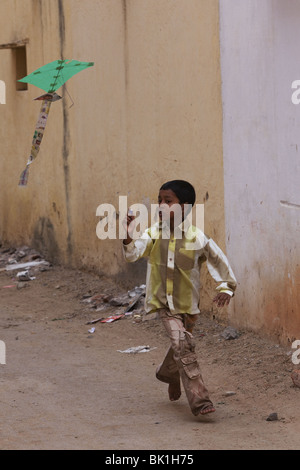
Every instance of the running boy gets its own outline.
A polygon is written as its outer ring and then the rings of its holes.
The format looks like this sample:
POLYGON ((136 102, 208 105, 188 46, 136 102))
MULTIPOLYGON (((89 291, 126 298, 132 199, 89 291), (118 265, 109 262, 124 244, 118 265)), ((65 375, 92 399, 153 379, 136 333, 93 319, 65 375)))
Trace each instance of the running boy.
POLYGON ((208 269, 214 280, 220 284, 216 288, 218 292, 214 300, 219 307, 229 304, 237 285, 235 277, 226 257, 219 247, 199 229, 186 224, 185 204, 191 208, 194 204, 196 199, 195 190, 191 184, 182 180, 173 180, 162 185, 159 191, 158 201, 159 205, 159 222, 148 228, 139 239, 133 240, 131 236, 134 217, 129 215, 125 221, 127 237, 123 241, 123 251, 125 258, 128 262, 134 262, 143 257, 148 257, 145 307, 146 313, 157 312, 163 323, 171 343, 170 347, 162 363, 156 371, 156 377, 169 385, 168 389, 170 401, 178 400, 181 395, 180 378, 183 385, 191 410, 194 415, 211 413, 215 410, 203 381, 195 350, 195 346, 192 334, 193 327, 200 312, 199 307, 200 283, 200 268, 202 263, 206 261, 208 269))

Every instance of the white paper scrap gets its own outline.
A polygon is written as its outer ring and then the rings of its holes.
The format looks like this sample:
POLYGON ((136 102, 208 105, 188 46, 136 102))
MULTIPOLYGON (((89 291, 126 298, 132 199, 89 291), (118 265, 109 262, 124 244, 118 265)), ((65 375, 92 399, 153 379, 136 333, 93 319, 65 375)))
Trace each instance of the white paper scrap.
POLYGON ((141 345, 143 346, 132 347, 125 350, 117 350, 118 352, 132 354, 148 352, 152 350, 156 349, 156 347, 150 348, 150 346, 145 345, 141 345))

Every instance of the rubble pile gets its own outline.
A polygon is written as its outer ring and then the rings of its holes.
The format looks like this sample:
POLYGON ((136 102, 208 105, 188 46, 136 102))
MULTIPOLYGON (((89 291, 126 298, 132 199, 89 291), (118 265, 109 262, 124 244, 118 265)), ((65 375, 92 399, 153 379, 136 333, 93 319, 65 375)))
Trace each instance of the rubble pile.
POLYGON ((88 294, 83 295, 81 302, 88 304, 89 308, 93 309, 97 312, 102 311, 107 311, 109 307, 113 307, 115 311, 114 315, 99 318, 89 321, 88 324, 93 324, 98 322, 107 323, 117 320, 126 316, 132 316, 136 322, 141 321, 144 310, 145 285, 141 285, 136 287, 130 291, 116 296, 107 293, 94 295, 88 294))
POLYGON ((12 277, 16 284, 17 288, 27 287, 26 281, 33 281, 36 277, 36 273, 46 271, 51 268, 51 264, 43 259, 41 255, 34 249, 27 246, 23 246, 18 248, 4 247, 0 247, 0 272, 5 272, 12 277))

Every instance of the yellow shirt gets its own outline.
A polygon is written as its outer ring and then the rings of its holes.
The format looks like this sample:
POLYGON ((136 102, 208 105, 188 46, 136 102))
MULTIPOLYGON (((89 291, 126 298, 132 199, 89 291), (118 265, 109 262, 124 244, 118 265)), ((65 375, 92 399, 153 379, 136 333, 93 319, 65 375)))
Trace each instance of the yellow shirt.
POLYGON ((233 296, 237 283, 227 258, 213 240, 209 238, 198 228, 191 226, 186 229, 182 225, 176 228, 175 235, 169 233, 167 227, 158 222, 146 230, 140 238, 131 242, 127 245, 122 244, 125 259, 129 262, 134 262, 143 257, 148 257, 145 306, 147 314, 161 308, 168 308, 173 315, 182 313, 195 314, 199 313, 200 287, 200 272, 201 264, 206 261, 209 272, 215 281, 219 284, 216 289, 220 292, 225 292, 233 296))

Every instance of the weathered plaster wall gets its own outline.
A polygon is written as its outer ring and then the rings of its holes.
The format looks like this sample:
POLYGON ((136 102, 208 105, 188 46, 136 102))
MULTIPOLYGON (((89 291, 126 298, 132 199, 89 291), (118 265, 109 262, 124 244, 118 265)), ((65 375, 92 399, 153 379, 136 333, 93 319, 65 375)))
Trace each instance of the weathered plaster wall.
MULTIPOLYGON (((70 108, 71 100, 64 92, 64 100, 53 104, 38 159, 31 166, 28 188, 17 188, 18 178, 26 163, 39 107, 33 100, 40 91, 31 85, 27 91, 15 92, 12 51, 0 50, 0 78, 7 83, 7 104, 0 107, 0 145, 1 164, 0 238, 14 243, 34 243, 61 262, 75 266, 93 268, 99 271, 132 279, 144 271, 144 265, 132 266, 123 263, 119 241, 100 241, 96 236, 96 208, 102 203, 118 204, 118 195, 128 195, 128 203, 143 202, 149 205, 156 202, 159 186, 168 179, 185 178, 195 185, 198 203, 205 201, 205 230, 224 248, 224 222, 222 146, 222 118, 219 56, 218 4, 216 0, 73 0, 2 0, 0 4, 0 45, 24 37, 30 38, 27 49, 28 73, 41 65, 61 57, 96 62, 94 67, 77 75, 68 82, 67 89, 76 105, 70 108)), ((209 286, 203 306, 211 305, 209 286)))
POLYGON ((300 338, 300 257, 299 232, 300 212, 300 176, 299 153, 300 108, 291 103, 291 83, 300 77, 300 67, 298 59, 300 36, 300 3, 295 0, 263 0, 244 0, 240 3, 233 0, 220 0, 220 13, 221 62, 222 66, 224 167, 226 234, 228 254, 239 282, 239 287, 231 316, 235 323, 267 332, 284 340, 300 338))

